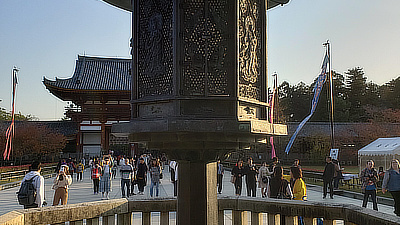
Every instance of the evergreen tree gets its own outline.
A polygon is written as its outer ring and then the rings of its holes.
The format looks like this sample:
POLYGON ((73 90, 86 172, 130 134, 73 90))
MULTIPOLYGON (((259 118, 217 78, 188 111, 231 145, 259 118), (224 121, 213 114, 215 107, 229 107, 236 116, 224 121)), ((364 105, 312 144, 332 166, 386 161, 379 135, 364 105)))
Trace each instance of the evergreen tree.
POLYGON ((367 115, 363 107, 367 102, 366 99, 366 91, 367 87, 366 80, 367 79, 364 75, 363 69, 358 67, 354 68, 355 69, 350 69, 346 72, 347 76, 347 90, 348 100, 350 104, 349 113, 349 120, 352 122, 365 122, 368 120, 367 115))

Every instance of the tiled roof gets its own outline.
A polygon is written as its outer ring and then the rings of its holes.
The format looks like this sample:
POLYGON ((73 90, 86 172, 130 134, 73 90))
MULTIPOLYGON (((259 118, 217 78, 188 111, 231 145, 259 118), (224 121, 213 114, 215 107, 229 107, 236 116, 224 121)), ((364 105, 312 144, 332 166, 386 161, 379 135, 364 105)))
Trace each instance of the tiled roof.
POLYGON ((63 79, 56 78, 55 81, 44 78, 43 82, 47 88, 57 88, 73 90, 90 90, 113 91, 117 90, 120 91, 130 91, 131 87, 131 74, 130 76, 131 59, 109 58, 105 58, 82 56, 78 56, 78 60, 76 62, 75 72, 71 78, 63 79))
MULTIPOLYGON (((33 124, 37 126, 45 126, 53 131, 64 135, 68 137, 73 136, 77 134, 79 130, 79 123, 72 121, 16 121, 16 127, 17 131, 20 126, 24 126, 26 124, 33 124)), ((0 131, 5 131, 10 124, 12 122, 8 121, 0 121, 0 131)))

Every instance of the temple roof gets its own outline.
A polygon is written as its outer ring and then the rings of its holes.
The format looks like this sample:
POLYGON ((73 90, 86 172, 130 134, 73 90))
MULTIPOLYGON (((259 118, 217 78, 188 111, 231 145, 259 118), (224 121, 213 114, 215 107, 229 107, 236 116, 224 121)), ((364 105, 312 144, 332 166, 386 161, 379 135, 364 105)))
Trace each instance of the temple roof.
POLYGON ((131 59, 103 58, 83 56, 78 56, 78 60, 76 62, 75 72, 71 78, 64 79, 56 78, 55 82, 44 77, 43 83, 48 89, 53 87, 56 88, 80 90, 110 90, 129 91, 131 88, 131 77, 129 71, 131 64, 131 59))

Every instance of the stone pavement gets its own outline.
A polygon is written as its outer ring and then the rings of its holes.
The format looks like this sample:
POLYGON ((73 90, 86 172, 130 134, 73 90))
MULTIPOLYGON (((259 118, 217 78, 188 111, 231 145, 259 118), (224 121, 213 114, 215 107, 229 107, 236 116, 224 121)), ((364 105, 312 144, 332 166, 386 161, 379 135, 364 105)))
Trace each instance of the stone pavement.
MULTIPOLYGON (((93 195, 93 189, 89 170, 85 170, 83 181, 76 181, 76 175, 74 175, 73 184, 70 186, 68 204, 71 204, 85 202, 100 201, 102 197, 101 194, 97 195, 93 195)), ((361 206, 362 201, 360 200, 335 195, 333 200, 329 198, 325 199, 322 198, 322 187, 314 187, 307 189, 308 201, 313 202, 322 202, 350 204, 361 206)), ((1 215, 14 210, 23 208, 22 206, 17 204, 16 193, 20 187, 16 187, 0 191, 0 215, 1 215)), ((161 182, 160 187, 160 197, 173 197, 173 186, 170 180, 170 174, 167 167, 164 170, 164 177, 161 182)), ((223 178, 223 190, 221 196, 234 196, 234 187, 230 182, 230 172, 227 170, 223 178)), ((121 198, 121 194, 119 172, 117 178, 112 180, 112 191, 109 198, 114 199, 121 198)), ((54 178, 45 179, 45 190, 46 200, 51 206, 54 193, 54 190, 51 190, 52 184, 54 178)), ((380 204, 378 205, 379 211, 394 215, 393 211, 393 207, 380 204)), ((132 199, 143 198, 150 198, 149 191, 150 185, 146 186, 144 195, 135 195, 131 197, 132 199)), ((226 212, 225 215, 226 224, 230 224, 231 218, 231 214, 226 212)), ((134 220, 141 220, 140 212, 138 215, 134 214, 134 220)), ((242 197, 246 195, 245 183, 243 185, 242 197)), ((175 213, 170 214, 171 221, 175 221, 175 213)), ((261 198, 260 189, 257 189, 257 198, 261 198)), ((155 213, 152 217, 158 218, 159 214, 155 213)), ((370 202, 367 207, 372 209, 372 203, 370 202)), ((139 192, 136 185, 135 187, 135 193, 139 192)))

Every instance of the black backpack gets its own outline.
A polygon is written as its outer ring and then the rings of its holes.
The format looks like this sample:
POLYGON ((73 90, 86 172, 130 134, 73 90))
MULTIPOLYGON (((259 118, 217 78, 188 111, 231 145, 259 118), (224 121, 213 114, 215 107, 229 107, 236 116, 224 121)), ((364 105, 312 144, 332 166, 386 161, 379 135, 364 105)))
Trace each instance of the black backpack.
POLYGON ((22 183, 20 188, 17 194, 18 201, 20 205, 30 205, 34 204, 36 197, 37 193, 33 183, 34 178, 38 176, 39 175, 35 175, 35 176, 28 180, 26 180, 22 183))

